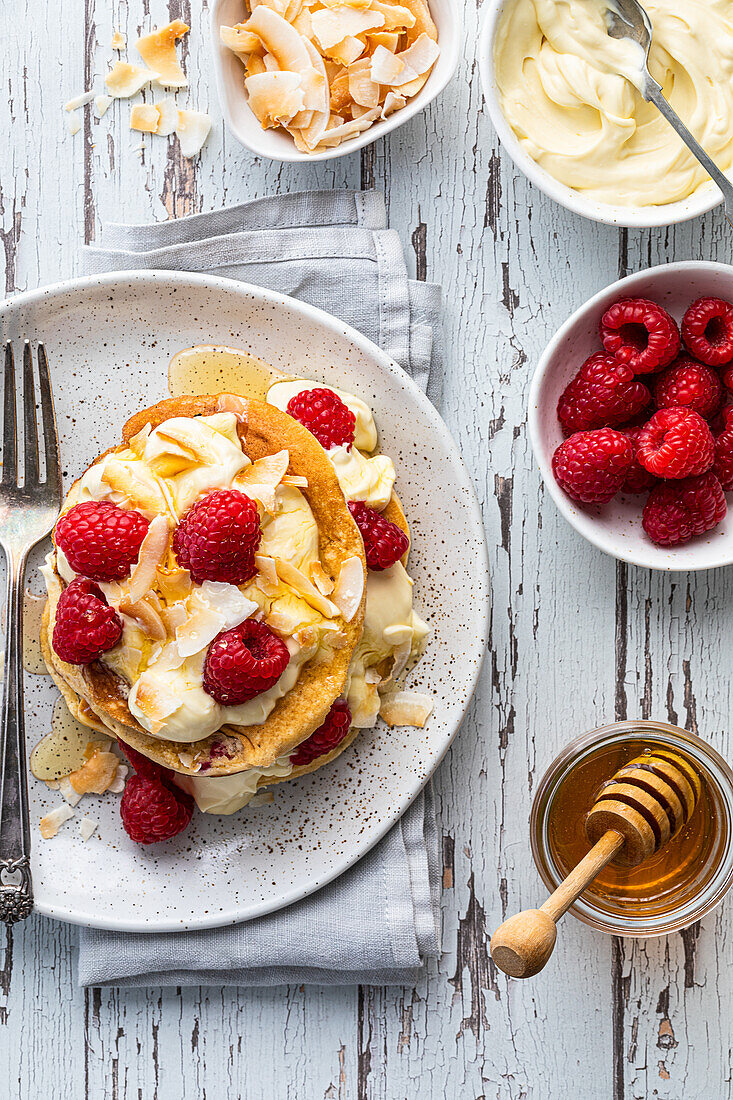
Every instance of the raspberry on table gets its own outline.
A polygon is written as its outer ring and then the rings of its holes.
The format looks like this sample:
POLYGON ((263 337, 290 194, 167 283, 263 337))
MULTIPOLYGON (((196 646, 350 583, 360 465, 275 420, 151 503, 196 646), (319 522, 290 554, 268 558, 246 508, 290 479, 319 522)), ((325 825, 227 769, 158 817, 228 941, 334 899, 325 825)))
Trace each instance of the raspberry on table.
POLYGON ((632 444, 621 432, 610 428, 575 433, 562 443, 555 451, 552 462, 553 473, 560 487, 574 500, 585 503, 603 503, 609 501, 620 490, 632 464, 634 455, 632 444))
POLYGON ((268 690, 280 677, 289 663, 290 654, 284 642, 265 623, 252 619, 247 619, 235 628, 220 633, 209 646, 204 666, 203 689, 222 706, 237 706, 268 690))
POLYGON ((658 408, 681 407, 692 409, 705 419, 709 419, 717 413, 723 400, 723 388, 719 376, 710 366, 700 363, 683 354, 658 377, 654 391, 654 397, 658 408))
POLYGON ((597 353, 587 358, 558 401, 557 412, 558 418, 566 434, 579 431, 603 427, 613 427, 628 422, 641 413, 651 402, 651 394, 645 385, 637 379, 632 369, 627 365, 604 353, 597 353))
POLYGON ((681 408, 669 408, 658 411, 649 421, 640 434, 637 447, 637 454, 640 462, 648 471, 661 478, 681 479, 702 474, 712 467, 714 455, 714 441, 709 426, 695 411, 681 408))
POLYGON ((641 426, 630 428, 623 428, 619 429, 632 445, 634 456, 620 491, 631 494, 639 494, 647 491, 657 484, 659 479, 644 468, 638 460, 637 451, 639 438, 642 430, 641 426))
POLYGON ((727 506, 722 487, 718 479, 711 471, 703 475, 672 482, 661 483, 651 491, 643 512, 642 525, 649 538, 658 545, 667 546, 679 545, 716 527, 726 515, 727 506))
POLYGON ((139 512, 132 509, 126 510, 109 501, 88 501, 72 506, 57 522, 53 536, 57 547, 62 550, 74 572, 97 581, 109 581, 126 577, 137 560, 140 548, 149 527, 148 520, 139 512))
POLYGON ((605 350, 617 359, 627 364, 636 375, 657 372, 674 360, 680 348, 680 337, 677 325, 669 313, 656 303, 645 298, 624 298, 610 306, 603 315, 600 326, 600 335, 605 350))
POLYGON ((362 536, 368 568, 374 571, 383 571, 399 561, 409 548, 409 540, 404 531, 377 511, 360 501, 350 501, 348 506, 362 536))
POLYGON ((153 777, 137 772, 128 778, 120 804, 121 819, 126 832, 135 843, 148 844, 170 839, 187 827, 192 817, 194 804, 193 798, 181 789, 163 782, 160 777, 153 777))
POLYGON ((308 429, 326 451, 337 446, 345 446, 349 451, 354 441, 356 420, 352 412, 336 393, 326 387, 302 391, 291 398, 286 407, 286 412, 308 429))
POLYGON ((303 742, 296 749, 290 756, 291 763, 295 766, 301 766, 309 764, 314 760, 330 752, 340 744, 347 735, 351 726, 351 713, 346 701, 337 701, 331 708, 323 724, 303 742))
POLYGON ((254 501, 237 489, 211 491, 191 507, 181 520, 174 533, 172 546, 180 565, 190 571, 192 579, 198 584, 206 580, 225 582, 237 585, 247 582, 256 572, 254 558, 261 539, 259 512, 254 501))
POLYGON ((712 366, 720 366, 733 361, 733 304, 716 297, 706 296, 698 299, 687 309, 682 322, 682 337, 687 347, 693 355, 703 363, 712 366))
POLYGON ((725 492, 733 491, 733 406, 728 406, 723 412, 724 425, 721 431, 715 438, 715 457, 712 471, 717 477, 722 487, 725 492))
POLYGON ((61 660, 73 665, 83 665, 93 661, 117 644, 122 634, 122 622, 115 609, 109 606, 103 593, 96 583, 86 578, 75 578, 63 591, 58 601, 52 640, 53 650, 61 660))

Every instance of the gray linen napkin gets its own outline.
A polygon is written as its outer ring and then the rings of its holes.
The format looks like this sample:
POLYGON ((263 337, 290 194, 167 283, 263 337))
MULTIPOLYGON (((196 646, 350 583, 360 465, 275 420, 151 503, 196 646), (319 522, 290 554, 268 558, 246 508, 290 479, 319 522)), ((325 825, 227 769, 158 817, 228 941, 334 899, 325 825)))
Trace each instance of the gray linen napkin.
MULTIPOLYGON (((402 984, 413 981, 424 960, 440 953, 439 850, 431 786, 427 787, 383 840, 354 867, 310 897, 273 914, 236 925, 193 932, 136 934, 79 929, 79 985, 131 986, 329 984, 402 984)), ((208 272, 270 288, 319 306, 362 331, 396 360, 437 404, 442 380, 439 340, 440 287, 408 279, 399 236, 387 228, 384 201, 376 192, 314 191, 267 198, 201 215, 147 226, 105 226, 96 245, 83 249, 87 273, 146 268, 208 272)))

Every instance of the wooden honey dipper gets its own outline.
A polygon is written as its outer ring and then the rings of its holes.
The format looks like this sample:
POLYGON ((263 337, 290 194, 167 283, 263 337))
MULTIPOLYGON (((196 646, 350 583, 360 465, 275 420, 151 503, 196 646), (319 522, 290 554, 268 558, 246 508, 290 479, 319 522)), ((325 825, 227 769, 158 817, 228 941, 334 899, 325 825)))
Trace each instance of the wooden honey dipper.
POLYGON ((546 964, 554 948, 557 932, 556 923, 610 861, 633 868, 661 849, 689 821, 701 792, 700 778, 685 758, 665 749, 655 749, 624 764, 603 786, 586 818, 586 834, 593 847, 539 909, 528 909, 509 918, 494 933, 490 946, 492 958, 501 970, 513 977, 526 978, 537 974, 546 964))

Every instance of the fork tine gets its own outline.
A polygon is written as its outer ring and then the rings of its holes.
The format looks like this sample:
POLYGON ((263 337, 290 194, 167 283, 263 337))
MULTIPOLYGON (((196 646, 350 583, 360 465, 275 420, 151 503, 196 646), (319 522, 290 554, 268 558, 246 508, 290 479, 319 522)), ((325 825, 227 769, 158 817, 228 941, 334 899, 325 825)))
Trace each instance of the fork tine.
POLYGON ((4 406, 2 438, 3 460, 2 478, 0 484, 5 485, 17 485, 17 450, 15 404, 15 377, 12 344, 8 342, 5 347, 4 396, 3 402, 4 406))
POLYGON ((24 484, 26 488, 33 487, 38 484, 38 449, 35 386, 33 378, 33 362, 31 344, 27 340, 24 345, 23 356, 23 380, 22 403, 24 427, 24 484))
POLYGON ((38 344, 38 365, 40 389, 40 394, 45 452, 46 476, 46 483, 57 490, 60 497, 61 485, 59 458, 58 434, 46 352, 43 343, 38 344))

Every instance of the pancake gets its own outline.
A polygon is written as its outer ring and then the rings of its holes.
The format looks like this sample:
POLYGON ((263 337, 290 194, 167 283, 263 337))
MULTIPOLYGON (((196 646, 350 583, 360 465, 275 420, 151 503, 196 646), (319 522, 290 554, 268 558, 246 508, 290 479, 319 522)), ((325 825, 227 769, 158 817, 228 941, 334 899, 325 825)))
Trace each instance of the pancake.
MULTIPOLYGON (((221 729, 197 741, 173 741, 154 736, 142 727, 127 705, 128 683, 101 659, 84 666, 73 666, 61 661, 48 644, 53 632, 56 608, 63 583, 57 575, 58 585, 52 586, 42 632, 42 647, 51 673, 78 719, 95 729, 97 721, 134 748, 165 767, 192 775, 200 773, 200 762, 207 762, 206 776, 227 775, 251 768, 266 767, 289 753, 323 723, 331 706, 344 690, 351 658, 362 632, 366 599, 365 587, 358 610, 349 623, 337 618, 342 645, 305 662, 291 691, 277 701, 269 716, 261 724, 245 726, 225 724, 221 729)), ((209 416, 221 411, 234 412, 238 421, 237 432, 243 451, 252 462, 286 449, 289 454, 288 474, 307 478, 307 487, 300 487, 318 527, 318 550, 323 571, 335 582, 345 561, 356 557, 367 575, 361 536, 349 512, 331 464, 320 445, 306 428, 271 405, 231 395, 172 398, 134 415, 123 427, 123 444, 100 456, 123 451, 134 437, 149 424, 152 430, 173 417, 209 416)), ((76 481, 64 503, 64 510, 73 504, 76 481)))

